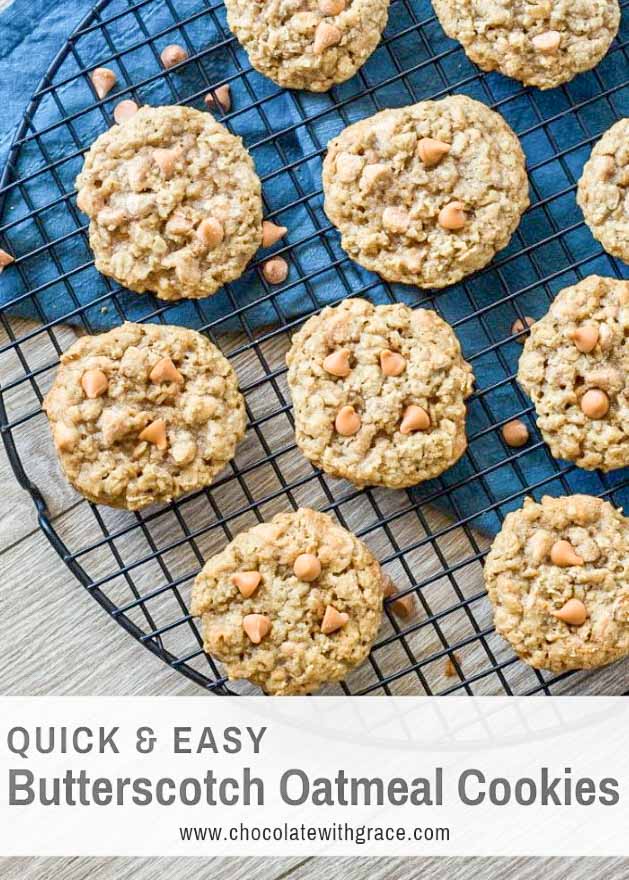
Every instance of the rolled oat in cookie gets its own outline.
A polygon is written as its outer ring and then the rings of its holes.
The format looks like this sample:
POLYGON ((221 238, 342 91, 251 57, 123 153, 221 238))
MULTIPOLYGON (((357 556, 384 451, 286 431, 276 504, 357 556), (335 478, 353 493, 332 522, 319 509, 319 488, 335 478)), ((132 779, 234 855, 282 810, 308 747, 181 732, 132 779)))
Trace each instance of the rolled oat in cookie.
POLYGON ((544 497, 539 504, 528 498, 521 509, 508 514, 486 560, 485 577, 494 612, 495 629, 509 642, 520 658, 534 667, 558 672, 606 665, 629 654, 629 520, 608 502, 584 494, 570 497, 544 497))
POLYGON ((156 502, 164 502, 208 485, 233 456, 246 427, 245 405, 233 369, 215 346, 198 332, 174 326, 129 323, 98 336, 83 336, 64 353, 53 386, 43 402, 63 470, 73 487, 92 502, 135 510, 156 502))
POLYGON ((341 245, 352 259, 386 279, 427 288, 442 288, 485 266, 509 241, 529 203, 525 160, 518 138, 499 115, 475 100, 459 95, 434 102, 430 100, 400 109, 386 110, 350 126, 330 142, 323 167, 324 209, 341 234, 341 245))
POLYGON ((378 632, 382 613, 383 579, 380 566, 364 544, 326 515, 307 508, 279 515, 238 535, 222 552, 209 559, 193 584, 191 614, 201 617, 205 651, 223 663, 230 679, 248 679, 271 695, 307 694, 326 683, 340 680, 365 659, 378 632))
POLYGON ((624 118, 611 127, 596 144, 579 180, 577 195, 577 201, 583 212, 586 222, 595 238, 601 243, 607 252, 629 263, 629 118, 624 118))
POLYGON ((413 310, 402 304, 375 306, 363 299, 348 299, 335 308, 328 308, 309 319, 293 339, 288 356, 288 382, 293 401, 297 444, 306 457, 331 475, 345 478, 357 485, 380 485, 396 488, 414 485, 442 473, 459 459, 467 447, 465 428, 465 399, 472 393, 473 377, 471 368, 462 356, 460 346, 451 328, 434 312, 421 309, 413 310))
POLYGON ((609 471, 629 465, 629 282, 596 276, 590 276, 574 286, 562 290, 553 302, 547 315, 532 326, 519 363, 518 380, 535 405, 538 426, 554 457, 573 461, 582 468, 609 471))
POLYGON ((497 70, 526 84, 548 90, 570 80, 579 73, 595 67, 607 52, 620 24, 620 9, 618 0, 433 0, 434 9, 446 33, 461 43, 467 55, 485 71, 497 70))
POLYGON ((389 0, 255 0, 226 0, 227 17, 230 28, 248 53, 252 66, 283 87, 321 92, 350 78, 365 62, 376 48, 387 21, 389 0))
POLYGON ((261 186, 250 157, 239 138, 232 135, 210 115, 187 107, 145 107, 97 138, 86 156, 84 167, 77 179, 77 206, 90 217, 89 238, 98 270, 137 292, 151 291, 164 300, 207 297, 228 282, 239 277, 262 242, 261 186))

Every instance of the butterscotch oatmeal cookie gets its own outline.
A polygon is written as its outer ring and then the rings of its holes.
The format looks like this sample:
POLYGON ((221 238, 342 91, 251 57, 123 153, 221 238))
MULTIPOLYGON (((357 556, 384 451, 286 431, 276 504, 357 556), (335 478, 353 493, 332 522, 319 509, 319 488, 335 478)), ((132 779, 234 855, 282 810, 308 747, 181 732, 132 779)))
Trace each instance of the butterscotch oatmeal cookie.
POLYGON ((624 118, 611 127, 594 147, 590 158, 586 164, 578 184, 577 199, 591 232, 609 253, 629 263, 629 118, 624 118))
POLYGON ((223 551, 209 560, 195 580, 192 598, 191 613, 202 618, 205 651, 224 663, 230 679, 248 679, 272 695, 306 694, 326 683, 340 680, 365 659, 378 631, 382 612, 383 584, 380 566, 364 544, 325 514, 302 508, 296 512, 283 513, 238 535, 223 551))
POLYGON ((289 386, 293 400, 297 443, 304 455, 331 475, 345 478, 358 485, 381 485, 397 488, 413 485, 441 474, 461 457, 467 446, 465 427, 465 400, 472 391, 473 377, 470 365, 462 357, 460 346, 451 328, 431 310, 413 310, 402 304, 375 306, 362 299, 350 299, 311 318, 295 336, 287 357, 289 386))
POLYGON ((527 498, 522 509, 508 514, 487 558, 485 576, 490 598, 494 606, 496 630, 509 641, 518 655, 531 666, 556 671, 603 666, 629 654, 629 521, 608 502, 584 494, 560 498, 544 497, 540 505, 527 498))
POLYGON ((240 276, 262 241, 261 186, 250 157, 239 138, 232 135, 209 114, 185 107, 142 107, 135 115, 98 137, 86 156, 84 167, 77 179, 77 206, 90 217, 89 238, 98 270, 137 292, 151 291, 164 300, 209 296, 226 283, 240 276))
POLYGON ((61 464, 70 483, 92 502, 135 510, 157 501, 163 502, 208 485, 234 455, 235 447, 244 434, 246 423, 244 402, 232 367, 212 343, 195 331, 173 326, 129 323, 101 335, 81 337, 63 356, 55 381, 44 402, 61 464))
POLYGON ((629 282, 591 275, 581 282, 560 292, 544 318, 533 325, 519 362, 518 380, 534 402, 539 428, 554 457, 574 461, 582 468, 608 471, 629 465, 629 282))
POLYGON ((570 80, 579 73, 594 68, 606 53, 619 28, 620 10, 618 0, 433 0, 434 9, 446 33, 461 43, 468 57, 486 71, 497 70, 526 84, 548 89, 570 80))
POLYGON ((524 156, 517 137, 499 115, 475 100, 459 95, 435 102, 429 101, 400 109, 386 110, 350 126, 330 142, 322 170, 326 213, 342 234, 342 246, 353 260, 390 281, 437 288, 450 285, 487 264, 497 252, 506 246, 529 202, 524 156))
POLYGON ((387 21, 389 0, 255 0, 226 0, 227 17, 230 28, 247 52, 254 67, 283 87, 321 92, 350 78, 367 60, 378 44, 387 21))

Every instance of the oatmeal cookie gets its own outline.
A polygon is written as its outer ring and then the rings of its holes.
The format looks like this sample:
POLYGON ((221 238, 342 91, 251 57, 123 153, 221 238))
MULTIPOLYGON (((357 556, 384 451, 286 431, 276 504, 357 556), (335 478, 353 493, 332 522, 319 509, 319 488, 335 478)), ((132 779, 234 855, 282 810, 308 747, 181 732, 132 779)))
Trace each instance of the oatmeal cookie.
POLYGON ((611 127, 596 145, 584 169, 578 185, 577 200, 583 212, 586 222, 595 238, 601 243, 607 252, 629 263, 629 118, 624 118, 611 127))
POLYGON ((44 404, 61 464, 70 484, 92 502, 135 510, 157 501, 166 502, 182 494, 207 486, 234 455, 235 447, 244 434, 246 425, 244 400, 239 391, 236 376, 228 362, 211 342, 195 331, 173 326, 129 323, 101 335, 80 337, 62 357, 57 376, 44 404))
POLYGON ((570 80, 579 73, 594 68, 605 55, 619 28, 620 9, 618 0, 433 0, 433 5, 444 31, 452 38, 460 42, 469 58, 486 71, 497 70, 526 84, 548 90, 570 80))
POLYGON ((261 186, 251 159, 241 142, 208 114, 185 107, 142 107, 134 116, 99 136, 89 151, 77 180, 77 206, 90 217, 89 237, 97 269, 135 292, 151 291, 164 300, 206 297, 241 274, 262 241, 261 186))
POLYGON ((496 630, 509 642, 520 658, 534 667, 560 672, 567 670, 603 666, 629 654, 629 521, 608 502, 584 494, 560 498, 544 497, 540 505, 527 498, 523 508, 509 514, 487 557, 485 577, 494 612, 496 630))
POLYGON ((554 457, 573 461, 582 468, 608 471, 629 465, 629 282, 591 275, 581 282, 560 292, 545 317, 533 325, 519 362, 518 380, 535 405, 538 426, 554 457))
POLYGON ((225 0, 229 27, 248 53, 252 66, 283 87, 321 92, 350 78, 366 61, 378 45, 387 21, 389 0, 256 0, 225 0))
POLYGON ((357 263, 391 281, 436 288, 444 287, 485 266, 508 242, 529 202, 524 156, 517 137, 499 115, 475 100, 459 95, 435 102, 429 101, 400 109, 386 110, 350 126, 330 142, 322 171, 326 214, 341 233, 343 248, 357 263))
POLYGON ((375 306, 362 299, 350 299, 311 318, 294 337, 287 357, 289 386, 293 400, 297 443, 306 457, 332 475, 347 479, 357 485, 380 485, 396 488, 410 486, 441 474, 461 457, 467 446, 465 427, 465 400, 472 392, 473 375, 451 328, 431 310, 413 310, 402 304, 375 306))
POLYGON ((327 682, 339 681, 366 658, 382 620, 383 582, 380 566, 364 544, 325 514, 302 508, 296 512, 283 513, 238 535, 223 551, 209 560, 195 580, 192 597, 191 614, 201 617, 205 650, 224 664, 230 679, 249 679, 270 695, 308 694, 327 682))

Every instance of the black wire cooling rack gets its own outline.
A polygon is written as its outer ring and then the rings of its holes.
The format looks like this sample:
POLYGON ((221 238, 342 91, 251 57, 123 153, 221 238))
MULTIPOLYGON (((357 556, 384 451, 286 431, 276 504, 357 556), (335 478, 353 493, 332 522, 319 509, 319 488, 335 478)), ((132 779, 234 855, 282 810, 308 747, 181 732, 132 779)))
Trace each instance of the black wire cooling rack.
MULTIPOLYGON (((369 543, 402 593, 416 595, 416 612, 399 620, 386 605, 385 623, 368 662, 331 693, 522 694, 571 692, 579 676, 553 676, 522 665, 494 631, 482 579, 482 562, 500 520, 528 494, 570 494, 576 486, 620 504, 629 502, 627 472, 586 475, 551 457, 535 431, 530 405, 513 379, 521 346, 511 328, 516 318, 541 317, 557 290, 594 271, 621 277, 627 268, 603 253, 587 231, 575 203, 575 185, 593 142, 618 118, 629 115, 628 2, 623 2, 623 26, 610 52, 597 69, 550 93, 527 89, 496 74, 483 75, 443 33, 427 0, 392 0, 390 20, 381 45, 360 73, 325 96, 283 91, 255 72, 227 28, 223 6, 206 0, 101 0, 73 33, 35 93, 18 132, 0 186, 0 245, 18 258, 0 280, 1 431, 15 476, 35 501, 42 530, 72 572, 109 614, 155 655, 208 690, 223 694, 250 691, 247 685, 227 682, 215 662, 204 654, 199 631, 187 608, 191 582, 205 559, 241 530, 282 510, 306 504, 329 512, 369 543), (233 105, 220 119, 247 142, 263 182, 267 217, 290 227, 287 241, 275 249, 290 261, 290 277, 279 287, 268 287, 256 259, 243 279, 209 300, 177 305, 123 291, 94 271, 84 221, 75 204, 74 181, 87 146, 111 124, 114 104, 128 96, 143 104, 184 103, 202 108, 207 93, 226 82, 231 86, 233 105), (354 266, 344 255, 321 207, 320 161, 328 139, 347 124, 378 110, 453 93, 466 92, 501 112, 521 138, 528 159, 532 204, 510 246, 486 270, 435 296, 388 284, 354 266), (248 403, 249 429, 233 463, 211 488, 161 508, 134 514, 95 507, 69 493, 60 478, 41 405, 62 351, 77 334, 103 329, 126 319, 183 323, 207 333, 233 363, 248 403), (408 492, 354 489, 315 470, 295 449, 284 361, 291 333, 312 312, 349 294, 434 308, 455 327, 478 380, 470 406, 470 446, 463 461, 441 479, 408 492), (504 445, 500 428, 512 418, 525 418, 531 429, 531 443, 517 451, 504 445), (93 92, 88 75, 97 65, 115 68, 118 87, 101 102, 93 92), (185 45, 189 60, 164 72, 158 54, 169 42, 185 45)), ((587 678, 589 692, 608 692, 605 670, 587 678)))

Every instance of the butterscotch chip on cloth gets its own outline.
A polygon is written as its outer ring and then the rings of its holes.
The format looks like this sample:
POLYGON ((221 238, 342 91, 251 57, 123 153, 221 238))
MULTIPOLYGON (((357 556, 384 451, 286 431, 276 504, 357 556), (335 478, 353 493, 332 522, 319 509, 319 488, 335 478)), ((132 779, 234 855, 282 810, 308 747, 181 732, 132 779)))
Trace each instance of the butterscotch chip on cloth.
POLYGON ((64 354, 53 385, 44 402, 60 461, 67 478, 76 490, 95 503, 136 510, 155 502, 164 502, 208 485, 233 456, 246 427, 245 405, 234 372, 227 360, 211 342, 195 331, 173 326, 127 323, 102 335, 82 337, 64 354))
POLYGON ((573 461, 582 468, 609 471, 629 465, 629 282, 596 276, 590 276, 576 285, 562 290, 553 302, 547 315, 533 325, 519 362, 518 380, 535 405, 538 427, 555 458, 573 461))
POLYGON ((229 27, 247 52, 253 67, 283 87, 321 92, 350 78, 366 61, 376 48, 387 21, 389 0, 300 0, 263 0, 253 3, 249 0, 225 0, 229 27))
POLYGON ((331 475, 344 478, 358 485, 379 485, 398 488, 414 485, 442 473, 459 459, 467 447, 465 427, 466 410, 465 399, 471 394, 473 382, 471 367, 462 357, 460 346, 452 329, 433 310, 411 309, 403 304, 375 306, 363 299, 348 299, 335 308, 328 308, 309 319, 293 339, 287 358, 289 386, 293 401, 297 444, 306 457, 331 475), (332 355, 341 353, 347 369, 330 371, 332 355))
POLYGON ((261 186, 251 159, 242 142, 208 114, 186 107, 141 107, 138 112, 100 136, 89 151, 77 180, 77 204, 90 218, 89 237, 97 269, 135 292, 151 291, 164 300, 206 297, 241 275, 262 240, 261 186))
POLYGON ((619 28, 620 9, 618 0, 498 0, 433 0, 434 9, 446 33, 461 43, 468 57, 486 71, 497 70, 526 84, 548 90, 570 80, 579 73, 594 68, 607 52, 619 28))
POLYGON ((475 100, 459 95, 436 101, 427 101, 399 109, 385 110, 348 127, 329 143, 323 170, 324 206, 327 216, 340 231, 342 247, 353 260, 387 280, 429 288, 442 288, 485 266, 508 243, 529 203, 524 155, 517 137, 500 115, 475 100))
POLYGON ((366 546, 352 534, 336 524, 329 516, 309 509, 301 509, 296 512, 279 514, 268 523, 258 525, 240 534, 206 564, 195 580, 191 608, 192 614, 201 617, 205 651, 224 664, 230 679, 248 679, 271 695, 306 694, 329 682, 339 681, 365 659, 377 634, 382 614, 383 584, 380 566, 366 546), (260 580, 254 592, 246 597, 234 582, 246 572, 259 572, 260 580), (303 556, 321 563, 318 573, 304 564, 303 556), (307 580, 299 576, 300 568, 307 574, 307 580), (263 627, 258 626, 261 617, 265 619, 263 627))
POLYGON ((579 180, 577 195, 577 201, 583 212, 586 222, 595 238, 600 242, 607 252, 629 263, 629 118, 625 118, 613 125, 596 144, 579 180))
POLYGON ((544 497, 539 504, 528 498, 521 509, 508 514, 486 560, 485 577, 494 612, 495 629, 509 642, 520 658, 532 666, 557 672, 606 665, 629 654, 629 520, 608 502, 587 495, 576 495, 571 497, 544 497))

